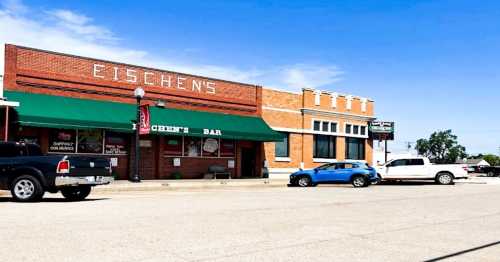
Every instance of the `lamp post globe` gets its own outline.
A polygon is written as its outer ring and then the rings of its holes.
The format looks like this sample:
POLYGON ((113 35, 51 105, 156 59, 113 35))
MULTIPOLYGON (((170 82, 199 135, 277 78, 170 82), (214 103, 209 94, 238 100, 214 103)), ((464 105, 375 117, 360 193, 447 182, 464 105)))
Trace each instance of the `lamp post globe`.
POLYGON ((142 99, 144 97, 145 93, 144 89, 141 87, 137 87, 134 91, 134 97, 139 98, 137 99, 142 99))
POLYGON ((141 180, 139 173, 140 147, 139 139, 140 121, 140 102, 143 97, 144 97, 145 93, 144 89, 140 87, 137 87, 134 91, 134 97, 136 98, 137 102, 136 126, 135 135, 135 153, 134 170, 132 176, 130 177, 130 181, 133 182, 140 182, 141 180))

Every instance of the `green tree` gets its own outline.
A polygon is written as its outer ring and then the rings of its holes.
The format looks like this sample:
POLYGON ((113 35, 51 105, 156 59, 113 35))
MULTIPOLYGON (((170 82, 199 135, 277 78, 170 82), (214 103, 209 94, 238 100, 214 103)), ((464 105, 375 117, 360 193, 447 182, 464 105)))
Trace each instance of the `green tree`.
POLYGON ((495 166, 499 166, 500 164, 500 157, 492 154, 487 154, 483 156, 482 159, 488 162, 490 165, 495 166))
POLYGON ((444 131, 439 131, 435 132, 430 135, 429 139, 418 139, 415 148, 419 154, 428 157, 432 161, 436 163, 454 163, 457 159, 466 158, 466 148, 458 143, 457 136, 452 133, 452 130, 446 130, 444 131))

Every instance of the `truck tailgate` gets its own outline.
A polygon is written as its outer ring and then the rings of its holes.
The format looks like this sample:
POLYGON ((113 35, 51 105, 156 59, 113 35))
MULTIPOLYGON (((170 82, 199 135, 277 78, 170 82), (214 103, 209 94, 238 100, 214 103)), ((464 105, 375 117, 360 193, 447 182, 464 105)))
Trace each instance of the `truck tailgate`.
POLYGON ((104 158, 100 157, 84 156, 70 156, 66 159, 70 161, 70 176, 111 176, 111 170, 110 163, 109 159, 104 158))

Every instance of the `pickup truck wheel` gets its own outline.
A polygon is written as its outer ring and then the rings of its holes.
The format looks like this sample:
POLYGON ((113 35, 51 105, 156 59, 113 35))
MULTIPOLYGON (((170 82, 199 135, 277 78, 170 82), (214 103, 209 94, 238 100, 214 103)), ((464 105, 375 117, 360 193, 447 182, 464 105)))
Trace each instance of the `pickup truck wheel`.
POLYGON ((91 187, 89 186, 77 186, 75 187, 67 187, 61 188, 61 192, 62 194, 67 200, 72 201, 81 201, 85 199, 90 193, 91 191, 91 187))
POLYGON ((15 201, 24 202, 30 202, 39 201, 43 196, 44 190, 40 182, 34 177, 30 175, 22 175, 13 180, 10 188, 11 194, 15 201))
POLYGON ((453 175, 449 173, 441 173, 437 175, 436 180, 439 184, 444 185, 449 185, 453 184, 453 175))
POLYGON ((492 171, 491 171, 487 173, 487 176, 490 177, 494 177, 495 175, 496 174, 492 171))
POLYGON ((303 176, 299 178, 297 182, 297 185, 301 187, 306 187, 311 186, 311 179, 307 176, 303 176))
POLYGON ((355 187, 365 187, 369 185, 369 182, 367 178, 363 176, 359 176, 359 175, 352 178, 352 185, 355 187))

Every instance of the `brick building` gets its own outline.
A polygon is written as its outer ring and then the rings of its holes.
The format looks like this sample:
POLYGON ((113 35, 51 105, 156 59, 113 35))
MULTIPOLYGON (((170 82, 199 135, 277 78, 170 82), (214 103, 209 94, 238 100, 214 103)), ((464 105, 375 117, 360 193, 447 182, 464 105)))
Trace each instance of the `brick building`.
POLYGON ((343 160, 362 160, 372 164, 372 142, 368 137, 368 123, 374 119, 374 103, 370 99, 311 89, 304 89, 298 93, 267 89, 263 89, 262 108, 262 116, 272 129, 283 133, 284 137, 283 141, 274 143, 265 143, 265 156, 271 177, 286 176, 299 168, 312 168, 325 163, 343 160))
POLYGON ((258 86, 138 66, 64 54, 6 44, 5 51, 4 96, 10 101, 19 102, 19 106, 7 111, 1 106, 0 121, 5 122, 7 115, 9 124, 7 130, 3 124, 0 132, 8 131, 8 140, 36 142, 46 154, 75 154, 110 157, 116 177, 127 178, 131 171, 135 149, 135 144, 132 126, 136 116, 136 108, 133 90, 139 86, 143 87, 146 93, 142 103, 150 105, 151 121, 151 133, 140 137, 140 173, 143 179, 190 178, 202 178, 210 166, 219 166, 231 173, 231 177, 260 177, 265 156, 263 142, 281 140, 281 135, 269 128, 262 118, 262 87, 258 86))

